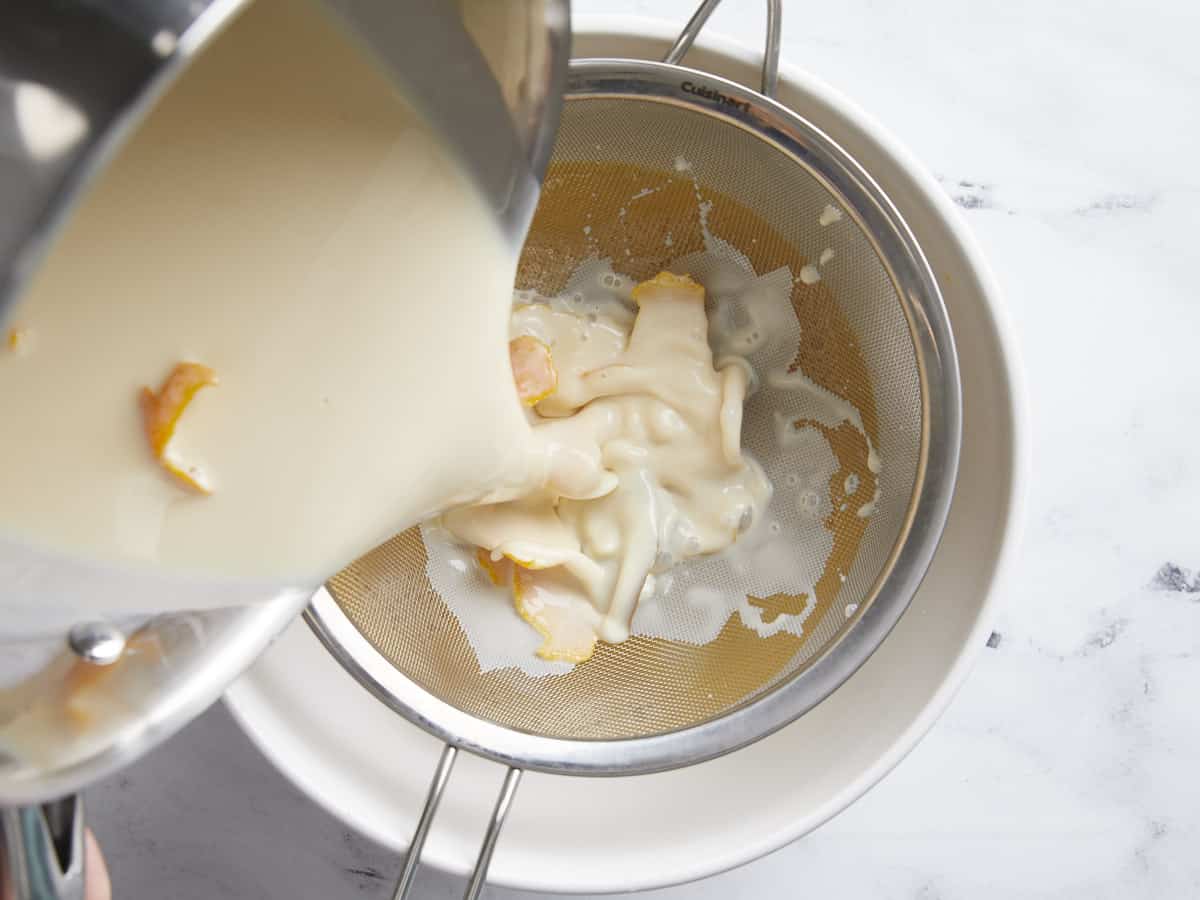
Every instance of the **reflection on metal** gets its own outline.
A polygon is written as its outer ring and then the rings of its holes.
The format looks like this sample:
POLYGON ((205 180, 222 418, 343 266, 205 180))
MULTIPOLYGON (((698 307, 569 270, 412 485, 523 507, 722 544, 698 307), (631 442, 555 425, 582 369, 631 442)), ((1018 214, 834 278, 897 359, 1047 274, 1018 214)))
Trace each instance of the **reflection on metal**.
POLYGON ((90 622, 74 626, 68 634, 68 643, 72 651, 83 660, 94 665, 105 666, 115 663, 123 655, 126 645, 126 637, 118 628, 106 622, 90 622))

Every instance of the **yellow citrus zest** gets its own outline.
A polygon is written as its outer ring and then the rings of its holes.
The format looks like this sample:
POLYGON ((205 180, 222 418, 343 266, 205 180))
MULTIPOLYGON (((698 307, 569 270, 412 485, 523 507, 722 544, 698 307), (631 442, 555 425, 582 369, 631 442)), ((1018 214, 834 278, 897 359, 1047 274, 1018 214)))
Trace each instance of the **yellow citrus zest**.
POLYGON ((557 564, 533 559, 528 560, 519 558, 510 553, 503 553, 504 557, 509 560, 517 566, 529 570, 536 570, 549 568, 557 564))
POLYGON ((587 661, 594 653, 596 641, 594 637, 588 646, 559 646, 556 642, 556 637, 543 616, 539 615, 528 603, 527 592, 528 584, 524 584, 531 576, 529 572, 518 567, 514 569, 512 589, 515 609, 523 620, 536 630, 543 639, 543 643, 536 651, 538 656, 549 661, 560 661, 578 664, 587 661))
POLYGON ((489 551, 483 548, 477 548, 476 553, 476 560, 494 586, 502 586, 506 583, 507 579, 501 571, 501 567, 496 560, 493 560, 489 551))
POLYGON ((531 407, 553 394, 557 387, 558 377, 553 361, 550 349, 545 343, 530 335, 522 335, 509 342, 510 362, 520 398, 525 405, 531 407))
POLYGON ((665 270, 653 278, 638 284, 631 292, 632 299, 640 306, 647 301, 661 298, 680 299, 688 299, 689 294, 703 296, 704 288, 687 275, 678 275, 665 270))
POLYGON ((212 490, 204 481, 201 473, 193 467, 185 467, 168 453, 168 447, 179 420, 199 389, 219 383, 215 373, 210 367, 192 362, 180 362, 174 367, 157 392, 145 386, 138 399, 142 415, 144 431, 153 454, 163 468, 190 489, 205 495, 211 494, 212 490))
POLYGON ((15 354, 23 354, 28 348, 31 335, 28 328, 14 327, 7 332, 6 343, 8 350, 15 354))

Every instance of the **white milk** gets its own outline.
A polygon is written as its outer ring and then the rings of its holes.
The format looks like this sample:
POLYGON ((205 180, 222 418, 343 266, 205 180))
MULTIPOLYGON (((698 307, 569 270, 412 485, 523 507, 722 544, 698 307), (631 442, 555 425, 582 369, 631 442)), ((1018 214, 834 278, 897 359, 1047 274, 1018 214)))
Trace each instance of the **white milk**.
POLYGON ((0 346, 0 548, 26 545, 117 564, 147 563, 182 571, 315 583, 397 531, 452 502, 466 502, 522 473, 529 430, 511 380, 506 341, 515 258, 472 188, 382 76, 312 5, 260 0, 224 32, 175 85, 84 201, 10 321, 28 337, 20 354, 0 346), (200 391, 182 418, 172 447, 182 459, 203 469, 215 489, 209 497, 188 490, 156 464, 144 435, 137 401, 142 386, 157 388, 176 363, 187 360, 214 368, 220 384, 200 391))
POLYGON ((538 653, 545 659, 578 662, 590 657, 596 638, 611 642, 626 640, 637 603, 679 562, 724 551, 762 515, 772 490, 760 467, 741 453, 742 412, 750 379, 749 364, 733 356, 715 361, 709 343, 704 288, 689 278, 664 273, 632 290, 638 309, 636 321, 617 302, 592 312, 584 304, 536 303, 519 307, 513 314, 513 334, 534 336, 550 349, 558 374, 557 389, 536 405, 534 434, 546 450, 548 476, 546 488, 511 502, 451 509, 439 521, 456 539, 489 551, 496 580, 513 580, 517 609, 546 639, 538 653), (503 558, 520 564, 510 575, 503 558))

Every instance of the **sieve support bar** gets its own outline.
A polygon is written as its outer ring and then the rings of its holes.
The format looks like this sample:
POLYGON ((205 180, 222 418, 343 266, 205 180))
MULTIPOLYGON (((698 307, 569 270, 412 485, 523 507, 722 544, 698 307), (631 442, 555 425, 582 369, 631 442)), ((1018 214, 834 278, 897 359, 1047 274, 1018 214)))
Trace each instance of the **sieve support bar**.
MULTIPOLYGON (((767 0, 767 22, 763 58, 760 93, 774 100, 777 90, 779 61, 781 50, 781 34, 782 0, 767 0)), ((663 62, 672 65, 680 65, 714 11, 720 4, 722 0, 703 0, 680 34, 675 43, 665 56, 663 62)))
MULTIPOLYGON (((429 786, 425 803, 392 896, 393 900, 407 900, 420 862, 424 845, 459 752, 455 745, 445 744, 429 786)), ((464 896, 464 900, 477 900, 485 884, 492 857, 505 820, 513 801, 523 770, 513 767, 509 767, 490 819, 487 830, 464 896)))
POLYGON ((443 750, 429 788, 425 803, 415 831, 400 875, 393 893, 393 900, 407 900, 420 860, 425 842, 446 785, 448 781, 458 754, 457 748, 447 743, 443 750))
POLYGON ((464 896, 464 900, 477 900, 486 880, 488 871, 494 850, 520 780, 523 770, 511 766, 507 771, 501 791, 497 799, 476 864, 464 896))

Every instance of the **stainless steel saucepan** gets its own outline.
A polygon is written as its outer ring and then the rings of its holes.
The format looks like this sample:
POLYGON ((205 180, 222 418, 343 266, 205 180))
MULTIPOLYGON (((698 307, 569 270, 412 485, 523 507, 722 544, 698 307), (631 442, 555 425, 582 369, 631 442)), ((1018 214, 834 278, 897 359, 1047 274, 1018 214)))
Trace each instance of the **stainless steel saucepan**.
MULTIPOLYGON (((219 582, 174 584, 169 579, 104 572, 80 561, 37 556, 0 537, 0 897, 82 898, 82 802, 73 793, 134 759, 205 709, 306 604, 315 586, 297 585, 262 596, 219 582), (5 608, 6 585, 27 592, 30 584, 48 585, 46 607, 5 608), (170 592, 205 598, 198 611, 160 613, 154 600, 170 592), (137 597, 121 616, 96 612, 100 577, 106 594, 137 597), (88 721, 72 720, 72 700, 81 688, 89 691, 88 721)), ((0 327, 88 182, 101 172, 160 95, 249 0, 15 0, 0 5, 0 327)), ((553 146, 569 50, 568 0, 324 0, 326 6, 429 118, 471 172, 514 245, 522 243, 538 197, 538 183, 553 146)))

